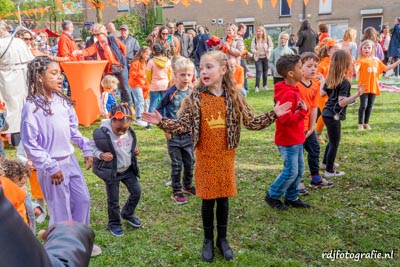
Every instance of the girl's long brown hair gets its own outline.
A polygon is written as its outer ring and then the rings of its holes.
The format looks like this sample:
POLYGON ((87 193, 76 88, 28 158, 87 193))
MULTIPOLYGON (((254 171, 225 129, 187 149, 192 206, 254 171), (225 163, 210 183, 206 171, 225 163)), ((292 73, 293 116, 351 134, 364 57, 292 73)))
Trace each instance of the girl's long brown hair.
MULTIPOLYGON (((236 88, 236 82, 233 77, 233 74, 229 67, 227 55, 220 51, 210 51, 201 56, 203 57, 210 57, 215 60, 219 63, 220 67, 226 66, 227 70, 222 79, 222 87, 228 97, 232 100, 233 110, 233 117, 241 123, 243 119, 243 115, 247 117, 244 119, 249 119, 247 113, 243 112, 245 105, 244 99, 240 93, 236 88)), ((205 87, 201 80, 201 78, 196 87, 196 88, 205 87)))
POLYGON ((328 88, 333 89, 343 82, 343 81, 348 73, 352 65, 352 58, 350 54, 346 51, 344 50, 338 50, 332 55, 329 70, 326 81, 326 84, 328 88))

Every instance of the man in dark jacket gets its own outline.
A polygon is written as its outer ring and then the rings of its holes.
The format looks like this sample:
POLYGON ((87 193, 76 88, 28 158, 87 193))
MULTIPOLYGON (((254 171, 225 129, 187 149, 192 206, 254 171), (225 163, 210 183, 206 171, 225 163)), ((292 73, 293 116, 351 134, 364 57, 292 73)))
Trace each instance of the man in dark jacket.
POLYGON ((206 41, 210 38, 210 34, 207 32, 205 32, 205 30, 202 26, 198 26, 197 29, 198 34, 193 38, 193 45, 194 49, 192 53, 192 55, 194 59, 194 63, 196 67, 196 76, 198 76, 199 67, 200 61, 201 56, 206 52, 210 50, 210 47, 207 46, 206 41))
POLYGON ((174 35, 179 39, 180 43, 180 47, 181 47, 180 51, 180 55, 186 57, 186 58, 190 57, 191 54, 193 49, 193 42, 189 34, 185 33, 185 29, 183 23, 184 22, 177 22, 176 24, 177 30, 174 35))

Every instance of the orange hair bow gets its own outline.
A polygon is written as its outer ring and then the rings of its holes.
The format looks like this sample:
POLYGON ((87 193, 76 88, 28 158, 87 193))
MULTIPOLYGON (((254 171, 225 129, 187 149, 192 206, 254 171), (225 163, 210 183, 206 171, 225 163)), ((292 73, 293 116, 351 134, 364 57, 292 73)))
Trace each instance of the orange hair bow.
POLYGON ((127 115, 125 114, 121 111, 117 111, 111 119, 112 121, 112 119, 121 120, 125 117, 132 118, 132 116, 131 115, 127 115))
POLYGON ((325 44, 325 46, 331 48, 329 47, 333 47, 335 44, 336 43, 334 39, 330 38, 329 39, 325 44))

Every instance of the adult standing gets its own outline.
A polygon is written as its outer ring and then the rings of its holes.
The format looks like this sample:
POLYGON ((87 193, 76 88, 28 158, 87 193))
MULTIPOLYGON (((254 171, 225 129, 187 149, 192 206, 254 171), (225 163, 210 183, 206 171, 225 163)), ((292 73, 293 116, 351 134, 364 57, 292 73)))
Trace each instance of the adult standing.
POLYGON ((194 58, 194 62, 196 69, 196 77, 197 77, 199 73, 199 69, 200 59, 203 54, 209 50, 209 48, 206 43, 206 41, 210 38, 210 34, 205 32, 205 31, 204 27, 199 25, 198 27, 197 25, 197 30, 198 34, 194 37, 193 41, 193 45, 194 49, 192 55, 193 53, 194 58))
POLYGON ((108 35, 117 38, 121 36, 120 32, 117 31, 115 27, 114 23, 110 22, 111 23, 108 23, 106 28, 107 28, 108 35))
POLYGON ((129 29, 127 25, 124 24, 120 26, 120 31, 121 35, 119 38, 126 47, 126 57, 128 64, 128 69, 131 62, 136 54, 139 50, 140 46, 136 38, 132 37, 129 33, 129 29))
MULTIPOLYGON (((246 94, 248 90, 247 75, 249 71, 250 71, 247 65, 247 58, 248 56, 252 56, 251 52, 247 51, 246 46, 244 46, 244 50, 241 56, 240 62, 240 66, 244 69, 244 89, 246 90, 246 94)), ((245 37, 247 30, 247 26, 243 23, 239 23, 238 26, 237 35, 241 36, 244 41, 245 37)))
POLYGON ((225 53, 228 57, 228 59, 232 57, 236 59, 238 65, 240 65, 240 60, 245 48, 243 39, 241 36, 237 35, 237 26, 234 24, 230 24, 225 28, 226 35, 218 46, 216 46, 216 49, 218 49, 225 53))
MULTIPOLYGON (((388 53, 387 55, 389 59, 389 62, 395 62, 399 59, 400 55, 400 17, 395 18, 395 24, 391 39, 389 46, 388 53)), ((396 77, 399 77, 399 68, 398 66, 394 69, 394 73, 396 77)))
POLYGON ((21 120, 22 110, 26 98, 28 94, 27 83, 27 65, 34 57, 28 47, 21 39, 12 37, 6 29, 6 23, 0 19, 0 100, 6 103, 7 111, 7 120, 10 127, 3 133, 11 133, 13 146, 18 146, 20 138, 19 136, 21 120))
POLYGON ((308 20, 304 20, 301 25, 298 31, 297 36, 298 40, 297 41, 296 46, 299 47, 299 55, 300 55, 305 52, 315 52, 315 48, 318 42, 318 38, 316 33, 315 32, 311 27, 310 23, 308 20))
POLYGON ((104 25, 98 24, 94 24, 92 30, 93 34, 97 39, 98 41, 87 48, 83 50, 78 50, 74 53, 86 56, 90 56, 97 53, 100 59, 109 61, 104 72, 108 74, 114 75, 118 78, 120 86, 121 96, 121 102, 126 103, 130 106, 134 113, 132 97, 130 88, 128 84, 128 72, 126 58, 126 48, 124 44, 117 38, 113 36, 109 36, 106 29, 104 25))
POLYGON ((259 91, 261 75, 263 80, 263 89, 267 91, 267 79, 268 65, 268 61, 273 50, 273 45, 272 41, 270 37, 266 32, 264 26, 259 26, 256 30, 256 35, 253 39, 251 43, 251 50, 254 56, 255 63, 256 69, 256 79, 255 92, 259 91))
MULTIPOLYGON (((175 47, 176 55, 180 55, 181 46, 180 44, 180 40, 174 35, 175 31, 175 24, 171 22, 167 23, 167 25, 168 30, 170 36, 171 35, 172 42, 175 47)), ((161 32, 161 28, 160 27, 159 33, 161 32)), ((159 36, 160 38, 160 35, 159 36)))
POLYGON ((179 53, 177 49, 177 47, 179 44, 179 40, 177 39, 176 43, 173 38, 169 39, 168 37, 170 36, 176 38, 169 32, 167 26, 163 26, 159 28, 158 36, 155 40, 152 49, 154 46, 154 44, 160 44, 163 49, 163 53, 170 59, 174 56, 178 55, 179 53))
POLYGON ((78 50, 78 47, 74 40, 73 36, 74 28, 72 21, 66 20, 61 23, 63 32, 60 37, 58 44, 58 55, 61 57, 69 57, 70 61, 76 61, 80 58, 72 54, 73 51, 78 50))
POLYGON ((173 34, 179 39, 180 45, 180 55, 183 56, 187 58, 189 58, 193 50, 193 42, 189 34, 185 33, 185 30, 183 22, 177 22, 176 25, 177 29, 175 33, 173 34))

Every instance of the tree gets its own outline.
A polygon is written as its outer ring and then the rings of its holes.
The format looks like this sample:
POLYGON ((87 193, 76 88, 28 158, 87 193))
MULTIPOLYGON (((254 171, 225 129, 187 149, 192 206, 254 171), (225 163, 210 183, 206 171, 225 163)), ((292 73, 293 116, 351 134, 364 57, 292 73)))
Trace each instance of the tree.
POLYGON ((88 0, 88 1, 96 10, 96 15, 97 21, 99 24, 103 24, 103 16, 102 11, 104 7, 104 2, 103 4, 102 0, 88 0))

